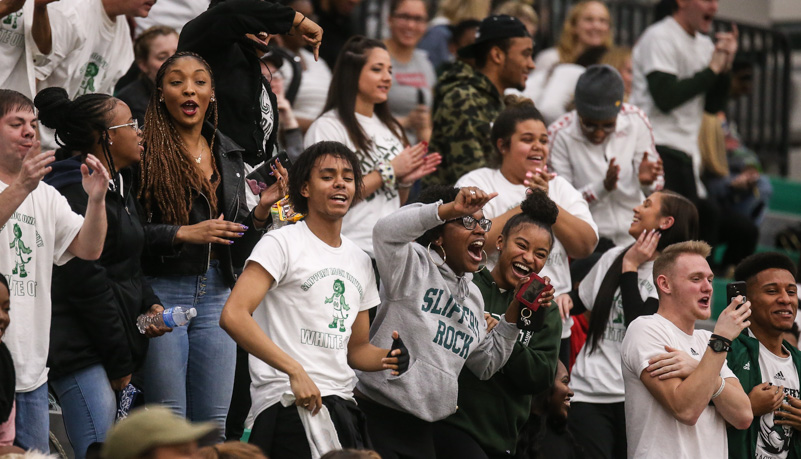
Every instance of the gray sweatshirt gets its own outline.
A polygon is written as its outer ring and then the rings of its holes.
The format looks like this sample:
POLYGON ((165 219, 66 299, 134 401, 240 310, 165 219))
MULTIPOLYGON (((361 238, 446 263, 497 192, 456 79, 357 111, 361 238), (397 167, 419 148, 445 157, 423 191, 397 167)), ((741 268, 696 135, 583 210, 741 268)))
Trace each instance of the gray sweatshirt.
POLYGON ((410 363, 408 370, 400 376, 393 376, 386 372, 358 372, 357 390, 375 402, 431 422, 443 419, 457 410, 458 374, 464 365, 482 380, 488 379, 505 364, 511 353, 518 334, 517 326, 502 319, 490 333, 486 332, 483 300, 478 287, 471 282, 472 273, 459 278, 438 255, 413 241, 428 230, 444 223, 438 217, 438 203, 408 205, 378 221, 373 230, 375 254, 381 280, 381 303, 370 332, 372 345, 390 349, 392 331, 397 330, 409 351, 410 363))

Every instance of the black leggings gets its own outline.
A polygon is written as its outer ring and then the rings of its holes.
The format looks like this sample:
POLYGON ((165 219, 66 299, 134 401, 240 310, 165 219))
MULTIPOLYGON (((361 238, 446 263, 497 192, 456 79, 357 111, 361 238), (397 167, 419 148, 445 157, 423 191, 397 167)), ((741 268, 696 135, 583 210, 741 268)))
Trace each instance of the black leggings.
POLYGON ((361 397, 357 397, 358 404, 367 417, 367 429, 375 450, 384 459, 432 459, 436 458, 433 433, 433 424, 418 418, 410 414, 392 409, 361 397))
POLYGON ((585 457, 589 459, 625 459, 627 454, 627 447, 624 402, 607 404, 572 402, 568 418, 568 429, 585 453, 585 457))

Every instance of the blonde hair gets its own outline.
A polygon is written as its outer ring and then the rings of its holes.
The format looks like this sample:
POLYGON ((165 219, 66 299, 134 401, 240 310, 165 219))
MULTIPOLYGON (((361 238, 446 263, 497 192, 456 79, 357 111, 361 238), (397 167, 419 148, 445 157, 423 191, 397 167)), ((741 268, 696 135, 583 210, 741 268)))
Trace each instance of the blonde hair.
POLYGON ((603 44, 607 48, 613 47, 611 15, 606 5, 598 0, 582 0, 574 5, 569 11, 564 23, 557 49, 561 63, 573 63, 581 53, 577 35, 575 29, 579 18, 590 4, 595 3, 601 5, 606 12, 610 25, 610 30, 608 35, 603 44))
MULTIPOLYGON (((654 262, 653 269, 653 279, 654 285, 657 285, 657 278, 661 275, 666 275, 670 272, 677 260, 682 255, 698 255, 706 259, 711 254, 711 247, 707 242, 696 240, 691 240, 673 244, 666 247, 660 254, 654 262)), ((657 288, 658 294, 661 294, 661 290, 657 288)))
POLYGON ((630 47, 613 46, 604 54, 600 61, 600 64, 606 64, 611 66, 620 71, 620 70, 624 68, 627 60, 631 58, 632 51, 630 47))
POLYGON ((465 20, 471 19, 480 20, 489 15, 491 3, 490 0, 442 0, 438 6, 437 15, 446 17, 453 26, 465 20))
POLYGON ((503 14, 518 18, 522 21, 528 21, 536 27, 539 25, 539 18, 535 10, 531 5, 520 0, 508 0, 497 7, 493 13, 493 14, 498 15, 503 14))

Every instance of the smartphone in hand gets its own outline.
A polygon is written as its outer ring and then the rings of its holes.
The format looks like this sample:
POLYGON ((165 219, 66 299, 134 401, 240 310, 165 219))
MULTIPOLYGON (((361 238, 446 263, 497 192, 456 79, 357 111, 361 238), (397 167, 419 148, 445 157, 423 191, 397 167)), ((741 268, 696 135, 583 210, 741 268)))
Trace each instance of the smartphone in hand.
POLYGON ((746 283, 743 281, 728 283, 726 288, 728 304, 729 304, 733 301, 736 296, 742 296, 742 302, 736 308, 736 309, 746 302, 746 283))

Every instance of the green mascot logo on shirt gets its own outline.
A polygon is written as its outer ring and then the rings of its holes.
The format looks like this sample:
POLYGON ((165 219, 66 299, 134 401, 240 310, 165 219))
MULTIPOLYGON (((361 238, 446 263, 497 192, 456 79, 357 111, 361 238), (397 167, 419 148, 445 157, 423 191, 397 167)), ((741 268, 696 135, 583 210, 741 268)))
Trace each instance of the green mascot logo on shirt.
POLYGON ((15 266, 12 272, 14 275, 19 274, 19 277, 23 278, 28 276, 24 266, 31 260, 32 256, 24 257, 32 253, 32 249, 27 247, 22 238, 22 231, 19 225, 15 223, 13 227, 14 238, 10 244, 9 247, 14 250, 15 258, 15 266))
POLYGON ((345 332, 346 330, 344 324, 345 319, 348 317, 347 311, 351 310, 347 304, 344 297, 345 287, 344 282, 340 279, 335 279, 333 286, 334 292, 331 297, 325 297, 325 304, 333 303, 333 319, 331 324, 329 324, 329 328, 337 328, 337 323, 339 326, 339 332, 345 332))

